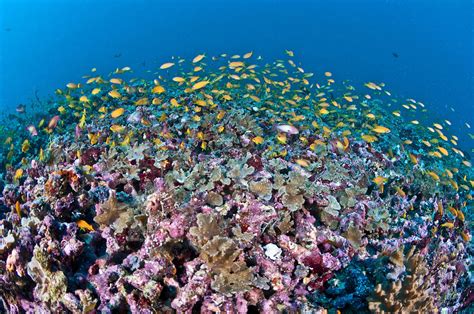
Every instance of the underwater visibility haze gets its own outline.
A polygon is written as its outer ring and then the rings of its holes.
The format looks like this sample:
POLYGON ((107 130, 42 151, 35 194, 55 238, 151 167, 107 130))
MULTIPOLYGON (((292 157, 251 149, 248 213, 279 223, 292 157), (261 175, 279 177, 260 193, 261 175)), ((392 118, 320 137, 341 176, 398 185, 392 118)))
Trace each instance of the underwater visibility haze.
POLYGON ((0 313, 274 313, 470 313, 474 310, 473 219, 474 173, 473 169, 472 4, 468 1, 276 1, 0 1, 0 106, 3 112, 0 128, 0 313))

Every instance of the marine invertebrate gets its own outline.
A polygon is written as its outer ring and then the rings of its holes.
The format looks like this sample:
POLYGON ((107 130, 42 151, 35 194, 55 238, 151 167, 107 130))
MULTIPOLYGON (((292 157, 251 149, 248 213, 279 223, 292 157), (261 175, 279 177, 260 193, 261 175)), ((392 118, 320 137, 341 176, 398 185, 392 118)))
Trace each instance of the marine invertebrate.
POLYGON ((133 215, 132 209, 131 209, 129 204, 123 203, 118 201, 116 195, 115 191, 111 191, 108 200, 102 204, 98 205, 98 212, 94 219, 95 222, 104 227, 109 226, 114 229, 118 233, 122 233, 124 230, 131 222, 133 215))
POLYGON ((261 179, 263 180, 256 181, 252 181, 249 183, 249 187, 250 191, 260 198, 267 201, 271 199, 272 195, 272 183, 267 179, 261 179))
POLYGON ((33 252, 33 258, 28 264, 27 269, 28 275, 36 282, 36 286, 34 290, 34 293, 38 300, 50 306, 56 306, 61 301, 67 290, 67 279, 63 272, 59 270, 51 270, 48 264, 47 252, 46 254, 41 247, 36 246, 33 252))
POLYGON ((423 311, 432 312, 436 310, 432 291, 432 285, 429 272, 423 260, 423 258, 419 253, 415 253, 415 247, 413 247, 403 256, 403 246, 400 251, 397 251, 395 255, 391 256, 390 261, 398 266, 405 266, 405 271, 402 279, 389 282, 384 285, 379 282, 375 288, 374 296, 369 299, 369 309, 378 313, 390 313, 404 311, 410 312, 413 311, 423 311))

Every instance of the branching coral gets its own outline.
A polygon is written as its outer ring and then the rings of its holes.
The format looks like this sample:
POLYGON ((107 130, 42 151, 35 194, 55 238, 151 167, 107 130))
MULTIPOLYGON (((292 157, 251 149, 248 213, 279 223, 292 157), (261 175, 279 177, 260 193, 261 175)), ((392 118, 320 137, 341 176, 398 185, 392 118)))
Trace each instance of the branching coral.
POLYGON ((415 253, 415 247, 413 247, 404 255, 402 255, 403 248, 390 258, 390 261, 399 267, 405 267, 405 271, 401 279, 384 283, 378 283, 375 289, 373 297, 369 301, 369 309, 377 313, 396 313, 427 312, 432 313, 436 311, 436 307, 434 303, 432 283, 430 275, 422 256, 418 253, 415 253))

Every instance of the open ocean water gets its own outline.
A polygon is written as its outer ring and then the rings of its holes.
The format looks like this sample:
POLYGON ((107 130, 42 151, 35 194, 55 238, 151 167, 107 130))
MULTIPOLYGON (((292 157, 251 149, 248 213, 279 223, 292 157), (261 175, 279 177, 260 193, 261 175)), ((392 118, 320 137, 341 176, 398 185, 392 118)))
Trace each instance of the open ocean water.
POLYGON ((474 310, 473 220, 474 216, 474 62, 474 1, 332 0, 187 1, 135 0, 0 0, 0 313, 468 313, 474 310))
POLYGON ((434 113, 451 120, 455 131, 470 148, 474 141, 467 136, 466 122, 474 127, 473 56, 473 5, 471 0, 462 0, 449 2, 441 0, 427 1, 422 0, 408 1, 387 0, 285 1, 274 0, 252 1, 123 1, 14 0, 1 0, 0 5, 0 70, 0 108, 11 112, 17 105, 34 99, 35 91, 42 98, 71 80, 77 79, 94 67, 106 72, 122 66, 132 66, 135 71, 154 70, 166 57, 175 55, 189 58, 200 52, 216 55, 224 52, 234 54, 252 50, 268 59, 280 57, 283 50, 291 48, 309 71, 330 71, 342 79, 358 83, 369 81, 384 82, 397 97, 413 98, 426 104, 434 113))

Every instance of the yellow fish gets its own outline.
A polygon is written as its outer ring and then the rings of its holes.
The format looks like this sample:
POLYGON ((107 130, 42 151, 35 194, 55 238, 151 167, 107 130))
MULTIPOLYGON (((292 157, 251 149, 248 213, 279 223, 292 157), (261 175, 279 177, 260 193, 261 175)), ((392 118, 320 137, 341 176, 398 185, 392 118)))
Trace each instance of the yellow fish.
POLYGON ((431 143, 429 141, 423 140, 422 139, 422 143, 428 147, 431 147, 431 143))
POLYGON ((192 90, 197 90, 202 88, 206 86, 209 82, 210 81, 203 81, 199 82, 195 84, 192 86, 192 90))
POLYGON ((470 240, 470 236, 467 232, 463 231, 461 234, 462 237, 465 242, 469 242, 470 240))
POLYGON ((295 162, 299 165, 303 167, 307 167, 309 166, 309 162, 307 160, 303 159, 297 159, 295 162))
POLYGON ((30 143, 28 139, 25 139, 22 145, 21 149, 23 153, 25 153, 29 150, 30 146, 30 143))
POLYGON ((249 52, 243 55, 244 60, 245 59, 247 59, 251 57, 253 53, 254 52, 249 52))
POLYGON ((258 96, 250 95, 249 97, 256 102, 260 102, 261 101, 260 98, 256 97, 258 96))
POLYGON ((443 223, 441 226, 441 227, 445 227, 450 229, 454 228, 454 224, 451 222, 445 222, 447 223, 443 223))
POLYGON ((117 118, 124 114, 125 111, 124 108, 118 108, 111 112, 111 117, 113 118, 117 118))
POLYGON ((448 156, 449 154, 448 152, 444 147, 438 146, 438 149, 443 155, 448 156))
POLYGON ((174 67, 174 63, 168 62, 169 63, 165 63, 160 66, 160 69, 167 69, 172 67, 173 65, 174 67))
POLYGON ((409 157, 411 161, 414 165, 417 165, 418 163, 418 158, 414 155, 411 153, 409 153, 409 157))
POLYGON ((202 61, 200 60, 204 59, 205 55, 203 54, 199 55, 197 55, 197 56, 193 58, 192 63, 196 63, 202 61))
POLYGON ((286 144, 287 140, 286 134, 284 133, 279 133, 277 136, 277 138, 278 142, 282 144, 286 144))
POLYGON ((399 187, 394 188, 396 189, 398 195, 402 197, 405 197, 406 195, 406 193, 399 187))
POLYGON ((172 80, 179 83, 184 82, 185 82, 185 79, 182 77, 174 77, 172 80))
POLYGON ((165 93, 165 89, 160 85, 155 86, 152 90, 152 93, 159 94, 163 93, 164 91, 165 93))
POLYGON ((139 106, 140 105, 147 105, 149 103, 149 99, 146 97, 145 97, 138 99, 135 103, 135 105, 139 106))
POLYGON ((107 94, 113 98, 120 98, 121 96, 121 94, 116 90, 112 90, 107 94))
POLYGON ((244 65, 244 63, 240 61, 234 61, 236 62, 231 62, 229 63, 229 67, 232 68, 243 67, 244 65))
POLYGON ((369 143, 371 143, 376 141, 379 139, 375 136, 371 135, 362 135, 361 138, 365 141, 369 143))
POLYGON ((440 179, 440 178, 436 173, 432 171, 428 171, 427 174, 436 181, 439 181, 440 179))
POLYGON ((110 83, 117 84, 122 84, 123 82, 123 80, 118 78, 112 78, 111 80, 110 78, 110 83))
POLYGON ((170 101, 171 105, 174 107, 178 107, 179 105, 179 104, 175 98, 172 98, 170 101))
POLYGON ((456 217, 457 217, 458 213, 456 209, 451 206, 448 207, 448 208, 452 215, 456 217))
POLYGON ((389 133, 390 131, 390 129, 386 127, 378 125, 376 125, 373 129, 374 132, 381 134, 385 133, 389 133))
POLYGON ((80 120, 78 124, 79 128, 82 128, 80 129, 84 128, 86 121, 86 108, 85 110, 84 108, 83 113, 80 120))
POLYGON ((14 176, 14 181, 18 181, 23 175, 24 171, 22 168, 20 168, 16 170, 14 176))
POLYGON ((90 133, 89 132, 88 137, 92 145, 94 145, 98 143, 99 137, 99 133, 95 134, 94 133, 90 133))
POLYGON ((439 157, 437 158, 442 158, 442 157, 441 153, 440 153, 436 151, 434 152, 429 152, 429 155, 439 157))
POLYGON ((346 149, 348 148, 350 143, 347 137, 344 137, 343 140, 344 145, 343 148, 344 150, 348 150, 346 149))
POLYGON ((441 201, 438 201, 437 206, 438 213, 442 216, 444 213, 444 211, 443 206, 441 201))
POLYGON ((80 97, 79 101, 82 102, 89 102, 89 98, 88 100, 87 96, 84 95, 80 97))
POLYGON ((363 84, 367 87, 374 90, 381 90, 381 88, 379 86, 372 82, 368 82, 370 83, 363 84))
POLYGON ((125 129, 125 127, 120 125, 115 125, 115 124, 110 127, 110 130, 115 133, 120 133, 124 131, 125 129))
POLYGON ((320 114, 323 115, 329 114, 329 111, 325 108, 321 108, 319 111, 320 114))

